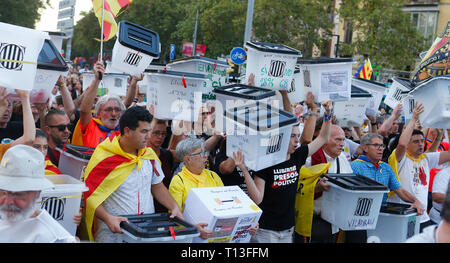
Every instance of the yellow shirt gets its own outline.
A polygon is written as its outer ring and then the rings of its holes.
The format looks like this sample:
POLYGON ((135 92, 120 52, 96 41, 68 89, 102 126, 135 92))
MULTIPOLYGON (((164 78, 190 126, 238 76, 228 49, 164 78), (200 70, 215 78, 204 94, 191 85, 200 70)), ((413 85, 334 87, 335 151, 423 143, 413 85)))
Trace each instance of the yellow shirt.
POLYGON ((169 186, 169 191, 172 196, 177 203, 183 213, 184 209, 184 204, 189 192, 191 188, 206 187, 217 187, 224 186, 223 182, 218 175, 214 172, 204 168, 200 175, 196 175, 192 173, 183 165, 182 171, 172 178, 171 182, 169 186))

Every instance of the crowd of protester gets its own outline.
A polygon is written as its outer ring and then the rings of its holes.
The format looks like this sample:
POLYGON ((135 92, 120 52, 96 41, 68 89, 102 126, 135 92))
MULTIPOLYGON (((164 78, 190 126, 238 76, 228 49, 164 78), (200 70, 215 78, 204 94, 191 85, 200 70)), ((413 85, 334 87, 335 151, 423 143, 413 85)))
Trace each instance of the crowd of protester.
MULTIPOLYGON (((367 231, 343 231, 321 218, 321 194, 331 188, 325 178, 319 178, 314 187, 313 218, 309 235, 295 229, 296 197, 301 168, 330 162, 329 173, 357 173, 371 178, 387 186, 391 192, 383 196, 383 202, 408 203, 418 211, 421 234, 432 228, 442 233, 436 241, 448 240, 449 204, 448 186, 450 171, 446 164, 450 161, 449 143, 446 130, 421 127, 419 118, 424 106, 416 103, 411 120, 406 123, 402 120, 402 104, 394 108, 381 107, 377 116, 369 116, 361 127, 342 127, 334 116, 331 100, 317 103, 310 92, 305 102, 290 102, 286 91, 280 91, 284 109, 296 115, 298 123, 293 126, 286 159, 278 164, 259 171, 248 170, 242 152, 235 152, 232 157, 226 155, 226 134, 215 130, 214 107, 207 103, 203 105, 197 122, 184 124, 192 127, 192 132, 174 133, 174 120, 157 120, 145 106, 146 94, 138 87, 144 76, 130 76, 126 96, 97 95, 101 74, 105 73, 104 63, 98 62, 91 67, 72 66, 66 77, 61 76, 55 86, 47 103, 30 103, 29 92, 16 90, 21 100, 13 103, 4 89, 0 89, 0 218, 0 242, 73 242, 77 241, 96 242, 121 242, 121 222, 128 219, 120 215, 170 212, 174 216, 183 218, 184 203, 191 188, 237 185, 263 210, 258 226, 251 229, 252 242, 300 242, 325 243, 348 242, 366 243, 367 231), (84 171, 83 180, 89 190, 83 194, 82 208, 73 219, 78 228, 75 239, 53 222, 43 210, 35 209, 34 204, 40 192, 47 186, 43 174, 62 174, 58 168, 62 152, 67 144, 95 148, 94 153, 84 171), (293 170, 298 174, 290 185, 273 188, 275 170, 293 170), (83 72, 93 72, 95 79, 83 90, 83 72), (28 217, 41 223, 25 221, 28 217), (26 184, 23 178, 33 183, 26 184)), ((196 225, 203 239, 211 238, 213 231, 203 222, 196 225)))

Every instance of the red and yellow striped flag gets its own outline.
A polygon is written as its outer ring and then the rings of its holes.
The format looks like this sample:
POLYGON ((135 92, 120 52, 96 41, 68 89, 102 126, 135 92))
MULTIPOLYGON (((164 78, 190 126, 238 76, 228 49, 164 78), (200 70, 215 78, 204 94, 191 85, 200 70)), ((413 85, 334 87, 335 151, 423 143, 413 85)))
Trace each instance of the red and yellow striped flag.
POLYGON ((132 1, 132 0, 92 0, 94 12, 98 19, 101 27, 102 23, 102 6, 104 1, 104 15, 103 20, 104 18, 103 29, 103 36, 104 36, 103 40, 106 41, 112 38, 117 33, 118 29, 117 22, 116 24, 115 18, 117 17, 120 10, 125 7, 126 8, 124 11, 128 8, 132 1))
POLYGON ((45 174, 47 175, 51 175, 62 174, 62 173, 58 168, 57 166, 52 163, 48 156, 46 156, 45 161, 45 174))
POLYGON ((150 160, 155 168, 154 161, 159 159, 154 151, 150 148, 139 149, 137 156, 123 151, 119 143, 120 135, 116 136, 110 136, 97 146, 85 170, 84 181, 89 190, 84 193, 85 211, 85 221, 88 234, 90 241, 94 241, 94 218, 95 212, 99 205, 103 203, 106 198, 112 194, 126 179, 136 165, 141 169, 143 163, 142 159, 150 160))
POLYGON ((373 70, 372 67, 370 60, 371 59, 367 59, 364 64, 362 68, 359 73, 358 77, 361 78, 365 79, 370 80, 372 75, 373 70))

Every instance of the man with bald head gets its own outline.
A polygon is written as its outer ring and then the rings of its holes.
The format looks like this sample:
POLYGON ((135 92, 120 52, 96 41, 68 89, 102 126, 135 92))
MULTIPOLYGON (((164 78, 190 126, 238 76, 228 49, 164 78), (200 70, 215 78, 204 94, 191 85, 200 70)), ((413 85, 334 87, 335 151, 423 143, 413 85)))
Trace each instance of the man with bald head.
MULTIPOLYGON (((329 140, 316 152, 306 160, 305 167, 310 167, 310 166, 322 163, 330 163, 331 165, 326 173, 353 173, 350 165, 343 150, 344 148, 345 134, 342 128, 336 125, 332 125, 329 140)), ((321 178, 317 183, 315 189, 313 219, 311 233, 311 238, 306 238, 295 233, 295 242, 302 243, 306 242, 315 243, 335 243, 337 235, 335 234, 339 231, 338 227, 332 225, 321 218, 321 196, 323 191, 329 191, 330 185, 326 183, 326 178, 321 178)))

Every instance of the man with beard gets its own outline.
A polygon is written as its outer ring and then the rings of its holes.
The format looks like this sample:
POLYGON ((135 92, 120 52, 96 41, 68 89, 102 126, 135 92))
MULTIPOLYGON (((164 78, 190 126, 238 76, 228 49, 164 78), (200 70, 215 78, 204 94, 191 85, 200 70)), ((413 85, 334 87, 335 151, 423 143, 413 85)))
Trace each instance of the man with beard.
POLYGON ((71 235, 45 210, 40 210, 35 208, 35 204, 39 197, 42 190, 54 187, 52 183, 44 177, 44 157, 38 150, 26 145, 17 145, 6 151, 1 161, 0 170, 0 242, 26 243, 71 242, 76 242, 76 238, 71 235))
POLYGON ((48 136, 48 148, 47 157, 51 160, 54 165, 58 166, 60 157, 61 150, 68 141, 70 134, 71 134, 70 129, 71 124, 69 119, 65 112, 61 110, 57 109, 51 109, 47 114, 44 121, 45 125, 44 130, 48 136))
POLYGON ((140 78, 133 76, 125 99, 125 103, 117 96, 108 94, 99 98, 94 107, 94 117, 92 114, 92 106, 96 98, 98 87, 100 83, 100 75, 104 75, 105 69, 103 62, 99 61, 94 65, 94 73, 95 77, 93 81, 86 91, 80 105, 80 118, 75 128, 72 143, 78 145, 95 148, 100 143, 112 134, 115 135, 119 135, 119 120, 127 105, 131 104, 130 96, 135 94, 137 81, 144 79, 142 74, 140 78))
MULTIPOLYGON (((399 139, 398 145, 389 158, 389 164, 392 166, 398 177, 400 182, 407 192, 419 200, 423 207, 427 212, 428 198, 428 186, 430 179, 430 169, 437 168, 442 164, 450 161, 450 151, 438 152, 424 153, 425 137, 421 130, 414 129, 419 116, 424 110, 422 104, 416 104, 413 111, 412 118, 403 132, 399 139)), ((420 233, 426 227, 433 224, 426 212, 419 219, 420 224, 420 233)), ((405 203, 398 195, 391 195, 389 201, 397 203, 405 203)))

